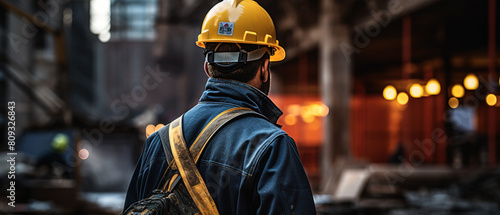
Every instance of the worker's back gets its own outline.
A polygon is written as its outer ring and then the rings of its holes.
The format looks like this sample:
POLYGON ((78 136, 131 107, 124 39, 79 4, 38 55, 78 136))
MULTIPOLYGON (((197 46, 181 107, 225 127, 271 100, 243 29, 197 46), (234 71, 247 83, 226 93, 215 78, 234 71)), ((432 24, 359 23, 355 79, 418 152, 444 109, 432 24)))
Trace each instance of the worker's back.
MULTIPOLYGON (((233 121, 219 130, 205 148, 198 163, 199 170, 218 209, 221 214, 287 214, 292 211, 298 214, 315 214, 314 205, 309 184, 298 155, 294 141, 274 123, 282 113, 263 93, 252 87, 241 83, 226 80, 210 79, 207 85, 207 89, 200 100, 200 103, 184 114, 183 129, 186 142, 190 145, 208 122, 218 114, 225 110, 235 107, 247 107, 259 112, 272 121, 255 116, 247 116, 233 121)), ((146 198, 157 185, 167 165, 158 135, 155 133, 148 139, 144 154, 141 158, 141 167, 137 167, 138 181, 130 184, 129 195, 135 193, 137 199, 146 198)), ((128 196, 126 205, 136 200, 132 196, 128 196)))

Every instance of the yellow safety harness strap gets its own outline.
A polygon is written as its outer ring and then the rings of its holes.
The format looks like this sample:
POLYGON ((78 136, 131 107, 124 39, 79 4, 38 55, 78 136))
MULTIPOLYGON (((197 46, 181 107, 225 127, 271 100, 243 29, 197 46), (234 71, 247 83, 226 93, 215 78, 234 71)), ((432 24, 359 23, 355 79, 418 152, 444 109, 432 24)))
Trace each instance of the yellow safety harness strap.
POLYGON ((170 125, 170 134, 169 138, 173 156, 182 179, 191 197, 203 215, 214 214, 219 214, 214 201, 210 195, 206 186, 187 147, 182 134, 182 116, 172 122, 170 125))
MULTIPOLYGON (((195 140, 191 146, 189 150, 196 164, 203 150, 209 141, 218 130, 224 125, 233 119, 241 116, 247 114, 251 114, 259 117, 266 118, 258 113, 248 108, 238 107, 226 110, 222 112, 216 116, 204 127, 195 140)), ((166 141, 168 136, 168 132, 165 128, 159 131, 162 142, 165 152, 166 156, 171 151, 169 145, 170 141, 166 141)), ((161 184, 165 184, 161 189, 171 191, 173 187, 176 183, 178 175, 179 174, 175 174, 168 182, 163 179, 161 184)), ((170 169, 174 170, 178 169, 173 158, 171 158, 172 160, 169 164, 165 173, 170 169)))
MULTIPOLYGON (((172 154, 174 159, 169 165, 168 169, 175 166, 179 171, 180 177, 183 181, 185 186, 193 200, 202 214, 219 214, 215 203, 209 193, 205 183, 198 170, 196 164, 202 152, 209 141, 218 130, 224 125, 233 119, 246 114, 251 114, 265 118, 264 116, 248 108, 237 107, 224 111, 216 116, 207 124, 194 141, 189 150, 187 149, 182 130, 182 116, 170 123, 168 133, 168 140, 172 154)), ((179 175, 175 174, 168 185, 169 190, 171 190, 178 180, 179 175)), ((164 137, 166 132, 160 130, 160 137, 164 137)), ((167 186, 167 182, 164 186, 164 190, 167 186)), ((162 140, 165 144, 167 142, 162 140)))
POLYGON ((231 120, 242 115, 247 114, 253 114, 258 116, 265 117, 248 108, 236 107, 237 108, 232 108, 222 112, 212 119, 204 128, 200 133, 191 146, 190 151, 196 164, 201 154, 208 142, 213 136, 217 131, 217 130, 231 120))

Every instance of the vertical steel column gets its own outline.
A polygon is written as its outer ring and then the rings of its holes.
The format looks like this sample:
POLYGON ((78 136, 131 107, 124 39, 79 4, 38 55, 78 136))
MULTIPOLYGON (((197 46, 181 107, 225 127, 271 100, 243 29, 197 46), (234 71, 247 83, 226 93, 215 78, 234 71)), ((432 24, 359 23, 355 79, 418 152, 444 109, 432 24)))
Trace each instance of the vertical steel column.
MULTIPOLYGON (((409 84, 411 69, 411 17, 407 16, 402 18, 402 47, 401 51, 402 57, 402 77, 403 89, 407 88, 408 83, 409 84)), ((412 131, 412 116, 411 118, 412 107, 410 103, 412 98, 409 92, 407 92, 409 100, 407 104, 405 104, 406 108, 402 110, 401 131, 401 139, 402 145, 405 150, 404 154, 406 155, 408 150, 413 150, 415 144, 411 141, 412 131)))
POLYGON ((322 0, 321 11, 321 24, 322 34, 320 42, 320 83, 323 102, 330 108, 329 115, 325 117, 324 128, 324 140, 322 152, 322 172, 323 188, 330 191, 328 184, 335 184, 336 169, 334 165, 336 162, 350 160, 349 139, 350 134, 349 127, 350 114, 351 80, 351 55, 344 53, 341 47, 347 45, 352 47, 352 42, 350 36, 350 29, 348 25, 342 21, 342 17, 343 9, 340 1, 326 0, 322 0))
POLYGON ((403 80, 407 80, 410 78, 411 68, 411 40, 412 42, 411 35, 411 16, 407 16, 403 18, 402 25, 402 69, 403 67, 402 76, 403 80))
MULTIPOLYGON (((496 0, 489 0, 488 5, 489 24, 488 43, 488 49, 489 63, 488 67, 489 73, 489 83, 493 83, 495 75, 496 59, 496 42, 495 38, 496 34, 496 28, 495 24, 496 14, 496 0)), ((489 160, 490 166, 496 166, 496 125, 495 106, 489 107, 487 112, 488 116, 488 142, 489 160)))
MULTIPOLYGON (((434 115, 435 109, 432 107, 436 107, 434 102, 435 98, 434 96, 430 96, 426 98, 422 98, 424 99, 423 124, 423 138, 426 139, 432 139, 432 134, 434 127, 435 129, 434 122, 434 115)), ((425 66, 424 69, 424 78, 427 82, 426 83, 432 78, 434 78, 433 66, 425 66)), ((432 142, 434 149, 431 153, 432 154, 426 154, 426 159, 425 157, 426 162, 430 162, 435 163, 436 161, 435 154, 436 156, 435 147, 435 141, 432 142)), ((424 91, 426 85, 424 85, 424 91)))

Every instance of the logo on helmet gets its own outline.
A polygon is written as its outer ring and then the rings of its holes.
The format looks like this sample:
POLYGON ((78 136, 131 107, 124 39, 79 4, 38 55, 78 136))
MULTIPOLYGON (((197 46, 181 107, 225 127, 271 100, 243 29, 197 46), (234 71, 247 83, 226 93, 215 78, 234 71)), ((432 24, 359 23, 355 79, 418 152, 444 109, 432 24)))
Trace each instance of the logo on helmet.
POLYGON ((218 34, 221 35, 231 36, 233 35, 234 23, 226 22, 221 22, 219 23, 218 34))

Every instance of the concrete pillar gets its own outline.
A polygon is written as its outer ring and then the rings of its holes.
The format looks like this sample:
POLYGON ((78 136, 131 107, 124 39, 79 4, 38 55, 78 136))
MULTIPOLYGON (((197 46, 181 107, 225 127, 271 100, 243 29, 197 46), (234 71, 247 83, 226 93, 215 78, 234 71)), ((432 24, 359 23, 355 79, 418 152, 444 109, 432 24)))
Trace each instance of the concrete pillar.
POLYGON ((323 191, 331 193, 335 187, 336 182, 338 178, 340 167, 345 162, 350 160, 349 137, 350 106, 351 88, 351 50, 356 49, 352 44, 350 29, 349 25, 343 22, 342 17, 343 10, 342 5, 342 1, 322 0, 321 24, 322 34, 320 44, 320 83, 323 102, 328 106, 330 110, 329 115, 325 118, 324 131, 324 140, 322 154, 322 183, 323 191))

